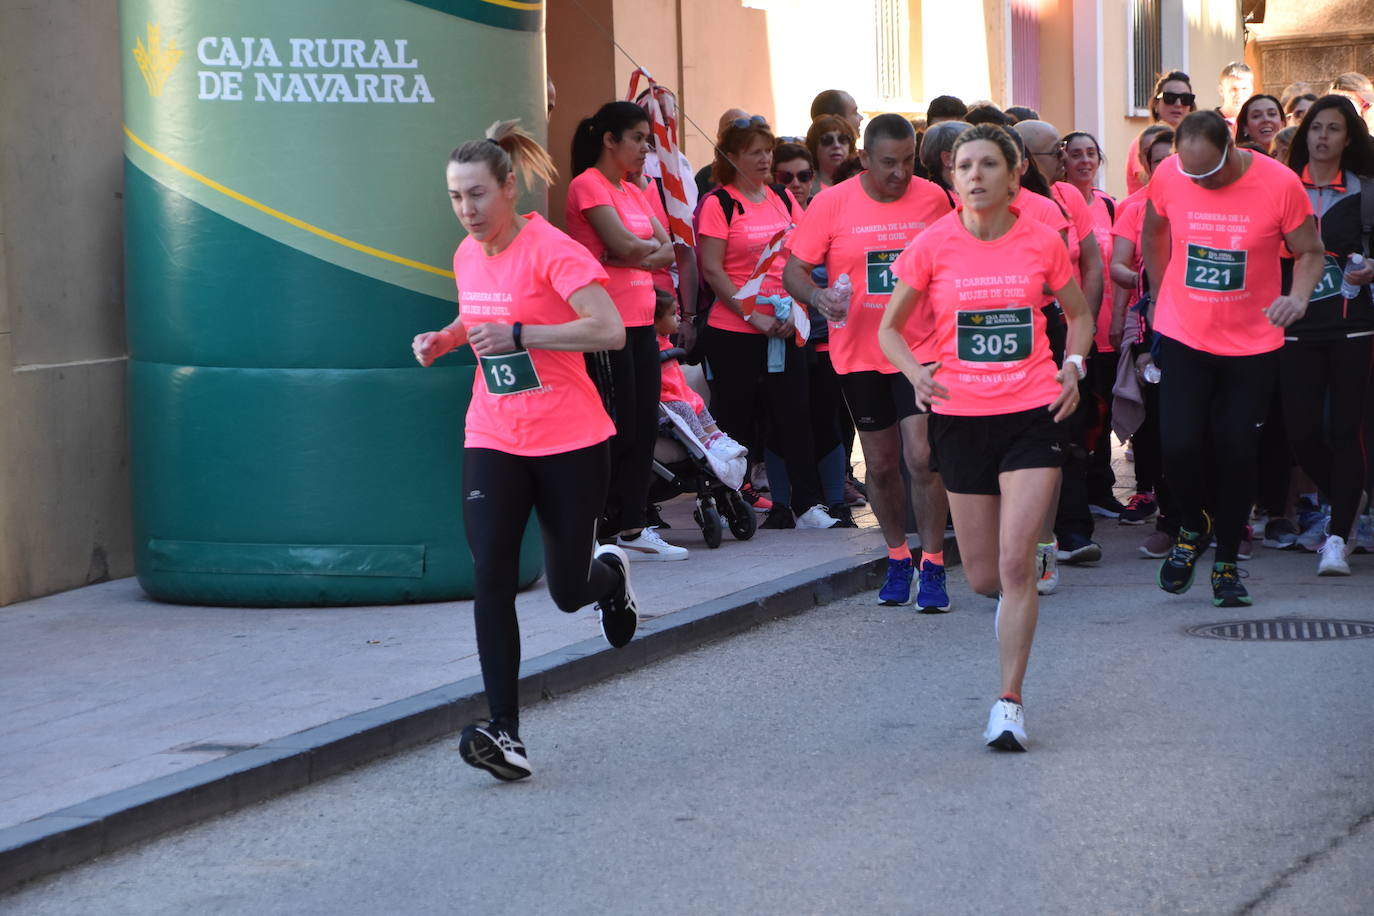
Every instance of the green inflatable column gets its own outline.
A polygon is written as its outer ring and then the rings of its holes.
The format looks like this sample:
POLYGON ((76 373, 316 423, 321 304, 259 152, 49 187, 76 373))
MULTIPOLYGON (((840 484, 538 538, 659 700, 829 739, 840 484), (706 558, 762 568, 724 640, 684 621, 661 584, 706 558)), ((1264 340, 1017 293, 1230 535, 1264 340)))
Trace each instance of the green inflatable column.
MULTIPOLYGON (((448 324, 456 310, 450 257, 462 234, 447 199, 442 173, 448 151, 498 119, 516 118, 538 135, 545 123, 544 4, 511 0, 291 0, 234 0, 122 0, 127 312, 129 346, 130 436, 137 574, 144 589, 156 599, 197 604, 261 606, 372 604, 471 597, 472 571, 461 515, 462 425, 474 374, 468 350, 421 370, 409 350, 413 334, 448 324)), ((522 584, 540 575, 538 540, 531 524, 520 559, 522 584)), ((530 210, 542 205, 542 193, 521 203, 530 210)))

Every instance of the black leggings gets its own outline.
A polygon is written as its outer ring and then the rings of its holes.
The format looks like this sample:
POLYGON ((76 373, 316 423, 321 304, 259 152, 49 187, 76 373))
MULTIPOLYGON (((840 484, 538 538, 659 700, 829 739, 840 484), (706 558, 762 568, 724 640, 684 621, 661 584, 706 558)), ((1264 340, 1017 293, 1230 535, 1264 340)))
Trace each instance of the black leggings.
POLYGON ((1368 395, 1374 338, 1362 337, 1328 342, 1288 342, 1280 352, 1281 397, 1289 444, 1299 464, 1332 502, 1331 533, 1347 538, 1352 527, 1364 487, 1367 465, 1363 425, 1368 395))
POLYGON ((1278 369, 1278 352, 1244 356, 1221 356, 1197 350, 1166 337, 1161 340, 1159 363, 1162 374, 1159 391, 1161 442, 1164 466, 1182 526, 1191 531, 1205 531, 1204 510, 1211 509, 1217 542, 1216 560, 1235 563, 1255 489, 1257 452, 1261 429, 1267 415, 1278 369))
MULTIPOLYGON (((791 340, 786 341, 784 371, 772 374, 767 371, 767 347, 769 339, 765 335, 726 331, 709 326, 704 333, 704 349, 711 374, 711 410, 721 428, 729 433, 751 437, 754 427, 752 415, 756 397, 761 394, 767 409, 772 441, 780 450, 791 484, 791 507, 797 514, 823 502, 812 435, 807 354, 791 340)), ((743 440, 754 460, 763 459, 762 442, 743 440)))
POLYGON ((492 718, 515 729, 518 725, 519 628, 515 604, 521 541, 532 508, 537 515, 542 535, 548 592, 562 611, 571 613, 607 595, 619 582, 619 573, 593 557, 595 524, 604 500, 610 462, 605 442, 574 451, 546 456, 528 457, 482 448, 465 448, 463 478, 465 530, 474 565, 474 613, 480 664, 492 718))
POLYGON ((657 335, 652 326, 626 328, 626 344, 622 349, 608 352, 611 375, 611 412, 617 431, 610 441, 610 488, 606 496, 604 536, 613 537, 617 532, 642 528, 646 521, 646 510, 652 477, 652 463, 657 433, 661 375, 657 335))

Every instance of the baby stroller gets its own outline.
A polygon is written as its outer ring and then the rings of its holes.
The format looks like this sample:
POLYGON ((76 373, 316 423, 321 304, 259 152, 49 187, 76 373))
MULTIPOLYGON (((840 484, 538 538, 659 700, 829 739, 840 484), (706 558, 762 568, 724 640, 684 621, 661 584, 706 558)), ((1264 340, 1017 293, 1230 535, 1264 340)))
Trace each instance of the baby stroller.
MULTIPOLYGON (((751 507, 746 503, 737 490, 724 483, 711 467, 702 444, 695 436, 678 427, 672 414, 660 404, 659 425, 653 464, 654 477, 650 491, 650 500, 665 500, 684 493, 694 493, 696 497, 695 520, 708 547, 714 549, 721 545, 726 524, 737 540, 750 540, 757 530, 757 521, 751 507)), ((680 347, 661 351, 661 360, 680 359, 686 354, 680 347)))

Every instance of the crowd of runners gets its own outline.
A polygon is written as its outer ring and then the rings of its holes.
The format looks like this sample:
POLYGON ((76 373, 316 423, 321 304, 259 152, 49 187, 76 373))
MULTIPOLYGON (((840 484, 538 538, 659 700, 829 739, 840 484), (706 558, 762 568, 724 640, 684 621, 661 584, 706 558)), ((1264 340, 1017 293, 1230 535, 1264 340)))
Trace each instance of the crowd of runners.
POLYGON ((1220 608, 1251 605, 1242 565, 1256 548, 1313 550, 1318 576, 1351 575, 1351 552, 1374 549, 1367 453, 1374 330, 1370 237, 1374 219, 1374 84, 1356 73, 1257 96, 1248 68, 1234 63, 1221 74, 1217 108, 1202 107, 1187 73, 1163 73, 1151 98, 1152 122, 1119 157, 1130 194, 1118 201, 1101 189, 1107 158, 1099 137, 1043 122, 1034 111, 937 97, 921 121, 886 113, 863 119, 847 92, 818 95, 805 137, 778 137, 765 118, 733 108, 718 119, 714 162, 695 176, 667 159, 661 94, 608 103, 581 122, 572 145, 572 176, 556 177, 549 154, 512 121, 454 150, 447 166, 448 195, 467 235, 454 255, 459 317, 412 342, 422 366, 466 344, 479 360, 466 422, 463 510, 474 563, 476 630, 491 719, 465 728, 459 745, 466 761, 508 781, 531 774, 518 726, 518 553, 526 517, 539 519, 550 594, 564 612, 595 604, 610 645, 626 646, 639 622, 630 571, 638 561, 687 559, 687 549, 664 541, 648 493, 661 402, 687 402, 717 468, 747 452, 749 472, 739 490, 770 528, 853 527, 852 506, 870 503, 890 557, 880 603, 948 612, 943 543, 951 525, 971 590, 996 598, 1001 685, 984 734, 988 745, 1018 751, 1027 746, 1021 692, 1041 597, 1058 588, 1061 565, 1100 561, 1094 520, 1153 527, 1138 549, 1156 560, 1159 588, 1187 593, 1209 548, 1211 601, 1220 608), (566 233, 517 208, 518 180, 567 183, 566 233), (710 381, 705 402, 660 371, 660 350, 676 344, 710 381), (1122 504, 1112 469, 1113 436, 1134 460, 1134 493, 1122 504), (865 481, 850 473, 856 439, 865 481), (908 547, 909 512, 920 548, 908 547))

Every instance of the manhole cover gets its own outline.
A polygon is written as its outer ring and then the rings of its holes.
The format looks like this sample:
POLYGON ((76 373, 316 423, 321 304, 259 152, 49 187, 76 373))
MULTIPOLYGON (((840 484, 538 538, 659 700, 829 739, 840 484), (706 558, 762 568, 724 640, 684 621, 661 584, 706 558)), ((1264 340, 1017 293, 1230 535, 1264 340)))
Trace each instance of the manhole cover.
POLYGON ((1349 620, 1294 618, 1278 618, 1274 619, 1244 620, 1199 625, 1187 628, 1188 634, 1208 638, 1238 641, 1326 641, 1374 637, 1374 622, 1349 620))

